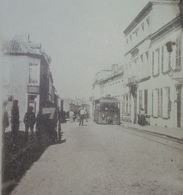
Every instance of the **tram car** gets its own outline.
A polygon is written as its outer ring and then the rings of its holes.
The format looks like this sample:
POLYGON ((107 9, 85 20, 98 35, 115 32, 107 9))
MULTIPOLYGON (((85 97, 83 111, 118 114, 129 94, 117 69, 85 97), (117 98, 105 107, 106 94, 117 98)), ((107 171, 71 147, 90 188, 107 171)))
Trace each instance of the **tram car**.
POLYGON ((120 125, 120 104, 118 99, 111 97, 104 97, 97 100, 95 100, 94 105, 94 121, 98 124, 107 124, 120 125))

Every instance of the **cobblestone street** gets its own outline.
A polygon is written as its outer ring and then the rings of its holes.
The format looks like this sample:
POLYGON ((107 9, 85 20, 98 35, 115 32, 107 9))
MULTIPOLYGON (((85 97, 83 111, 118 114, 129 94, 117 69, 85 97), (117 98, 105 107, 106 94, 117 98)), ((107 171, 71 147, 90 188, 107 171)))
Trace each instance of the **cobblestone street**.
POLYGON ((88 123, 87 126, 79 126, 78 123, 68 123, 63 125, 65 143, 50 146, 43 154, 38 161, 34 163, 21 180, 19 184, 12 193, 14 195, 72 195, 105 195, 155 195, 183 195, 183 145, 164 138, 154 136, 126 129, 120 126, 97 125, 93 123, 88 123))

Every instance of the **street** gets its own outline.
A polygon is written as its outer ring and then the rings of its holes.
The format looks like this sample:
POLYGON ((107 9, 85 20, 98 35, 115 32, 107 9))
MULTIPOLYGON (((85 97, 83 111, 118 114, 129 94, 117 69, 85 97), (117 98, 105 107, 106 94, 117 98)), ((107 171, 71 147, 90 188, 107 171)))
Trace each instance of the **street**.
POLYGON ((172 141, 138 132, 129 129, 125 129, 121 126, 100 125, 90 122, 85 126, 79 126, 78 123, 69 123, 63 125, 63 129, 65 142, 61 144, 56 144, 47 148, 38 161, 34 163, 21 180, 19 185, 13 190, 12 195, 82 195, 144 195, 183 195, 183 145, 172 141))

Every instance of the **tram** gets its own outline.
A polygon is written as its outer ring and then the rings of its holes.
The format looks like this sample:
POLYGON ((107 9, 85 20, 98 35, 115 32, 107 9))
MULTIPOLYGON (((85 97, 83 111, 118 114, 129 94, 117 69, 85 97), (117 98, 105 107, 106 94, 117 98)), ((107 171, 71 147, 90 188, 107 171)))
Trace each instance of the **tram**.
POLYGON ((98 124, 107 124, 120 125, 120 104, 118 99, 111 97, 104 97, 94 101, 94 121, 98 124))

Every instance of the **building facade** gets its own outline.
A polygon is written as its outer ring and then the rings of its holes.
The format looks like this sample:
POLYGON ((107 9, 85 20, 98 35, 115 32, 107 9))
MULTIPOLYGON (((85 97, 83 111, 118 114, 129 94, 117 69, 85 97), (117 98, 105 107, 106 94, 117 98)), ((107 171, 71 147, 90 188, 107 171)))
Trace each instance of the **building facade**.
MULTIPOLYGON (((103 70, 96 74, 95 80, 93 86, 93 103, 98 99, 104 97, 109 96, 117 98, 120 102, 121 107, 122 105, 122 99, 123 91, 122 93, 123 83, 123 76, 124 72, 123 70, 123 66, 119 66, 118 64, 113 64, 109 70, 103 70)), ((122 118, 122 113, 121 116, 122 118)), ((94 108, 94 105, 93 106, 94 108)))
POLYGON ((129 121, 136 123, 137 121, 137 115, 142 107, 149 118, 151 125, 155 125, 169 127, 176 127, 181 128, 183 125, 182 115, 183 111, 183 104, 181 101, 183 96, 182 91, 183 78, 182 55, 182 43, 183 35, 181 26, 180 13, 178 1, 151 1, 146 5, 130 24, 124 31, 126 40, 125 69, 126 86, 129 86, 123 90, 127 92, 124 95, 124 109, 129 108, 126 114, 129 116, 129 121))
MULTIPOLYGON (((98 89, 100 96, 104 96, 109 94, 114 97, 118 97, 121 103, 121 119, 126 122, 137 123, 138 119, 138 115, 141 109, 145 110, 148 122, 152 125, 173 128, 183 128, 183 91, 182 87, 183 83, 183 35, 181 11, 179 6, 180 2, 176 0, 157 0, 148 2, 145 6, 131 22, 124 31, 125 45, 126 50, 125 52, 123 66, 123 74, 119 77, 113 77, 111 73, 108 78, 94 83, 95 89, 98 89), (118 85, 112 85, 113 81, 115 83, 121 83, 118 85)), ((120 71, 117 71, 116 75, 120 75, 120 71)))
POLYGON ((37 44, 34 44, 24 37, 19 37, 5 43, 3 47, 2 63, 3 67, 2 84, 2 92, 3 96, 2 100, 8 102, 8 108, 9 116, 11 116, 11 107, 13 99, 17 99, 19 103, 20 121, 20 129, 23 124, 23 119, 24 115, 27 110, 28 106, 32 106, 36 115, 40 109, 48 104, 54 104, 55 96, 55 89, 53 85, 53 81, 49 67, 50 61, 49 57, 41 50, 41 46, 37 44))

